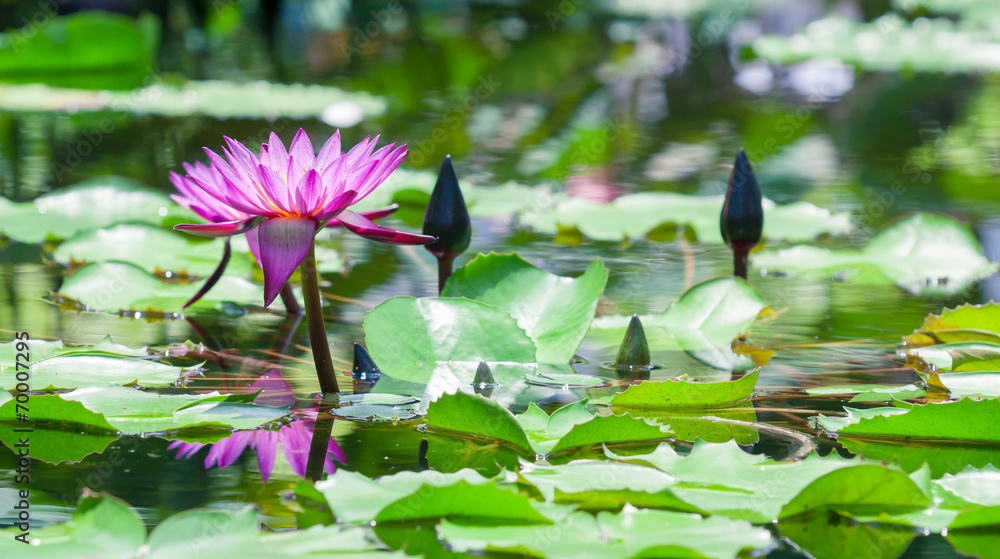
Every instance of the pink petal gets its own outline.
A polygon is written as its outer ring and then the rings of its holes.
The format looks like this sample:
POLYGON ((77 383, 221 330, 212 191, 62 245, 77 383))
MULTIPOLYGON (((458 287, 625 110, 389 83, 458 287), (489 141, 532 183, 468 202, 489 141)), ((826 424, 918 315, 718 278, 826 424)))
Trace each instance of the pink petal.
POLYGON ((175 230, 181 230, 196 235, 214 237, 226 237, 244 233, 255 227, 261 219, 260 216, 236 221, 203 224, 181 224, 174 227, 175 230))
POLYGON ((271 168, 262 164, 257 167, 257 178, 264 189, 267 196, 274 205, 271 209, 273 211, 278 211, 282 210, 287 211, 293 209, 288 199, 288 188, 284 180, 271 168))
POLYGON ((326 168, 342 155, 341 148, 341 141, 339 128, 325 143, 321 149, 319 154, 315 162, 314 166, 320 173, 324 172, 326 168))
POLYGON ((277 296, 281 288, 310 251, 316 230, 317 221, 311 218, 289 217, 275 217, 265 219, 259 226, 258 239, 260 254, 260 263, 264 273, 265 283, 265 307, 270 305, 277 296))
POLYGON ((425 245, 433 242, 437 239, 433 236, 413 234, 397 231, 382 227, 356 212, 345 210, 336 217, 347 229, 356 234, 367 239, 389 244, 425 245))
MULTIPOLYGON (((367 196, 386 180, 389 176, 402 162, 408 154, 407 146, 403 145, 397 148, 379 161, 378 165, 372 172, 367 179, 364 184, 357 186, 359 193, 357 200, 360 200, 367 196)), ((390 144, 387 148, 393 146, 390 144)))
POLYGON ((255 175, 256 168, 259 162, 256 156, 241 143, 224 136, 225 141, 230 150, 227 154, 235 169, 240 171, 247 177, 251 177, 255 175))
POLYGON ((258 234, 258 229, 254 228, 246 232, 246 239, 249 245, 250 250, 256 262, 260 265, 261 261, 258 234))
POLYGON ((288 168, 288 159, 289 155, 283 144, 274 132, 271 132, 268 143, 268 152, 269 164, 274 170, 283 171, 288 168))
POLYGON ((357 192, 353 190, 348 190, 329 202, 315 217, 317 221, 321 222, 335 217, 352 204, 357 192))
POLYGON ((312 144, 305 131, 301 127, 291 143, 289 149, 289 154, 297 160, 303 167, 308 169, 313 168, 315 161, 315 153, 312 144))
MULTIPOLYGON (((363 216, 368 219, 372 220, 387 216, 393 213, 399 208, 399 204, 392 204, 392 205, 385 207, 372 210, 355 212, 363 216)), ((328 222, 327 227, 341 227, 342 225, 337 218, 333 218, 328 222)), ((249 235, 251 232, 248 232, 248 237, 249 235)))
POLYGON ((322 187, 322 180, 320 174, 314 169, 310 169, 298 183, 296 193, 296 198, 299 207, 298 211, 304 215, 312 214, 320 209, 320 202, 319 197, 322 187))

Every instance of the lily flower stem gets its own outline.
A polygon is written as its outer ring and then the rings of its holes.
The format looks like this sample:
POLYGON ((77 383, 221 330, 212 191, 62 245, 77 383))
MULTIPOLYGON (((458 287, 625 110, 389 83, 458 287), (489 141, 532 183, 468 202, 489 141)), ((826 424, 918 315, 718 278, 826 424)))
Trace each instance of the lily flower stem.
POLYGON ((314 245, 312 245, 300 268, 307 321, 311 346, 321 391, 325 394, 339 393, 339 388, 336 378, 329 347, 322 310, 322 305, 318 282, 314 245))
POLYGON ((446 283, 452 274, 453 268, 454 257, 446 255, 438 258, 439 291, 439 295, 443 290, 446 283))
POLYGON ((734 270, 733 275, 741 278, 745 280, 747 279, 747 272, 748 254, 749 250, 735 248, 733 249, 734 259, 734 270))
POLYGON ((304 312, 302 308, 299 304, 292 291, 290 283, 286 281, 286 282, 282 287, 279 295, 286 309, 286 313, 289 315, 294 315, 301 316, 304 312))

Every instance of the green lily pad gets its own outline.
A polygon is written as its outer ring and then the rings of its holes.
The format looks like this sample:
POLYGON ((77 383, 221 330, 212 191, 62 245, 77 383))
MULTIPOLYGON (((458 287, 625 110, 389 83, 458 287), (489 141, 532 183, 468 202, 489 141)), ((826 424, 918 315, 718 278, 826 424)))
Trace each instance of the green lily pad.
POLYGON ((125 178, 108 176, 95 178, 40 196, 31 202, 0 204, 0 234, 27 243, 34 243, 49 239, 67 239, 83 231, 98 229, 122 222, 139 222, 162 226, 167 220, 181 218, 200 220, 190 212, 178 206, 164 194, 147 188, 125 178))
MULTIPOLYGON (((668 224, 691 227, 700 242, 714 244, 723 243, 719 226, 719 217, 724 200, 724 196, 698 196, 661 192, 626 194, 609 203, 599 203, 580 198, 564 196, 556 198, 557 202, 549 209, 524 213, 518 218, 521 224, 541 233, 554 234, 561 228, 574 228, 590 239, 616 242, 644 237, 655 229, 668 224)), ((835 214, 806 202, 799 202, 785 207, 777 206, 769 200, 763 200, 765 214, 763 237, 772 240, 804 241, 813 239, 823 234, 836 235, 847 234, 853 227, 848 213, 835 214)))
POLYGON ((611 462, 604 460, 580 460, 557 466, 551 466, 526 463, 519 473, 521 479, 539 492, 546 501, 577 504, 583 510, 593 511, 604 510, 618 511, 627 503, 639 508, 663 509, 684 512, 705 513, 700 509, 681 500, 672 493, 671 487, 675 482, 675 478, 655 469, 631 464, 611 462))
MULTIPOLYGON (((82 267, 64 280, 58 295, 71 299, 92 310, 113 312, 126 311, 155 311, 168 313, 181 311, 183 304, 202 287, 200 283, 182 284, 164 283, 148 272, 134 265, 120 262, 93 262, 82 267)), ((225 301, 243 304, 263 304, 263 287, 243 278, 224 274, 215 287, 189 309, 218 307, 225 301)))
POLYGON ((464 469, 455 473, 442 473, 431 470, 419 472, 402 472, 373 480, 359 473, 340 470, 323 481, 316 482, 315 487, 301 486, 295 492, 307 496, 318 490, 338 520, 345 523, 363 524, 377 518, 386 522, 430 518, 440 516, 477 516, 471 512, 463 512, 462 503, 468 508, 481 497, 490 503, 486 509, 475 509, 489 519, 494 513, 507 520, 549 523, 529 503, 528 498, 512 499, 513 493, 498 488, 488 479, 469 469, 464 469), (432 514, 429 509, 421 509, 429 500, 427 493, 436 488, 443 489, 452 488, 451 496, 441 495, 449 500, 453 497, 459 498, 459 502, 440 503, 441 508, 432 514), (489 512, 488 508, 498 506, 501 500, 511 505, 510 510, 489 512), (477 487, 484 489, 473 499, 477 487))
POLYGON ((916 348, 905 350, 908 355, 917 359, 921 362, 921 369, 925 371, 988 371, 1000 369, 1000 345, 977 342, 956 342, 916 348))
MULTIPOLYGON (((224 395, 216 393, 196 395, 165 395, 145 392, 122 386, 83 388, 59 395, 35 395, 30 400, 30 416, 33 423, 46 428, 83 427, 95 432, 138 434, 172 431, 221 428, 252 429, 285 416, 287 412, 286 408, 265 407, 251 404, 254 394, 224 395)), ((0 417, 15 418, 16 401, 11 400, 0 406, 0 417)))
POLYGON ((560 277, 546 272, 521 259, 517 254, 491 254, 478 256, 451 276, 442 292, 442 297, 464 297, 492 305, 510 314, 536 345, 536 359, 542 363, 564 363, 569 361, 585 335, 594 316, 598 300, 603 292, 608 276, 608 271, 601 261, 595 261, 580 278, 560 277))
MULTIPOLYGON (((207 277, 215 271, 223 255, 223 242, 220 238, 209 242, 191 242, 191 237, 146 224, 120 224, 107 228, 82 232, 60 244, 53 253, 54 260, 65 265, 75 262, 95 262, 118 261, 131 263, 150 272, 159 271, 207 277)), ((247 256, 237 253, 232 255, 227 267, 227 273, 237 276, 248 276, 251 272, 251 261, 247 256)))
POLYGON ((2 529, 3 535, 0 539, 0 554, 7 557, 35 557, 47 559, 75 559, 88 556, 100 557, 104 559, 132 559, 146 540, 146 529, 138 513, 121 500, 106 494, 99 495, 85 494, 80 500, 72 517, 68 522, 37 527, 32 524, 30 533, 23 536, 31 546, 14 538, 22 532, 16 527, 2 529))
POLYGON ((264 559, 278 557, 326 557, 337 558, 362 557, 403 559, 404 554, 381 551, 369 541, 362 529, 352 526, 313 526, 308 529, 278 532, 262 531, 255 507, 246 507, 240 510, 223 510, 195 509, 182 512, 167 518, 151 532, 148 542, 150 559, 167 559, 179 557, 217 556, 231 554, 252 559, 264 559))
POLYGON ((476 369, 481 361, 524 365, 517 378, 535 366, 535 344, 519 326, 513 317, 491 305, 465 299, 394 297, 382 303, 367 313, 364 323, 367 349, 383 372, 399 380, 427 383, 433 379, 439 386, 455 388, 472 383, 476 369))
POLYGON ((737 405, 720 409, 707 410, 703 409, 666 409, 654 411, 646 410, 631 410, 631 414, 637 417, 653 418, 661 423, 670 425, 674 439, 693 442, 699 439, 706 442, 723 443, 732 440, 741 445, 753 444, 759 440, 759 430, 756 424, 757 416, 752 402, 747 401, 737 405))
MULTIPOLYGON (((30 385, 34 390, 61 389, 70 389, 82 387, 101 387, 112 384, 151 386, 171 386, 181 381, 185 376, 197 371, 200 366, 189 368, 172 366, 150 360, 106 355, 69 354, 52 357, 34 363, 30 368, 30 385)), ((18 382, 14 374, 0 376, 0 388, 13 389, 18 382)))
POLYGON ((1000 400, 985 400, 977 401, 967 397, 953 402, 920 404, 907 408, 896 407, 861 410, 846 408, 848 415, 842 418, 819 415, 818 425, 827 431, 839 434, 857 436, 889 436, 957 441, 1000 443, 1000 400))
POLYGON ((693 382, 677 379, 658 382, 645 381, 628 387, 625 391, 614 395, 609 403, 614 409, 635 409, 650 410, 669 408, 712 408, 723 407, 744 401, 751 397, 761 371, 756 370, 735 381, 711 382, 693 382))
POLYGON ((748 523, 717 517, 704 518, 695 514, 630 508, 617 514, 602 511, 595 516, 581 512, 574 513, 554 530, 545 526, 470 526, 444 521, 437 527, 437 532, 453 550, 460 552, 482 552, 505 553, 557 559, 623 559, 637 557, 713 558, 728 559, 738 556, 745 550, 762 550, 771 543, 769 532, 748 523))
MULTIPOLYGON (((731 353, 731 345, 734 339, 747 332, 760 316, 767 314, 769 306, 756 290, 742 279, 731 277, 720 277, 698 284, 687 291, 661 315, 640 317, 650 346, 660 350, 681 350, 690 351, 722 348, 731 353)), ((618 347, 625 334, 631 317, 617 315, 600 317, 594 320, 585 345, 603 348, 618 347)))
POLYGON ((1000 506, 1000 468, 989 466, 982 468, 968 467, 956 474, 946 474, 940 479, 933 482, 942 488, 968 502, 978 505, 995 507, 1000 506))
MULTIPOLYGON (((28 457, 52 464, 58 464, 62 462, 77 463, 92 454, 101 454, 120 437, 104 432, 76 431, 42 428, 33 425, 30 435, 28 457)), ((15 430, 26 426, 16 423, 1 423, 0 428, 0 443, 16 453, 22 448, 17 446, 26 434, 15 430)))
POLYGON ((101 342, 91 345, 74 345, 68 346, 61 340, 26 340, 27 352, 19 352, 17 348, 18 340, 0 344, 0 371, 10 368, 15 368, 17 361, 17 353, 28 353, 29 360, 21 359, 21 363, 33 363, 56 356, 75 355, 101 355, 123 357, 139 357, 148 356, 146 347, 132 348, 112 342, 110 336, 106 336, 101 342))
POLYGON ((889 402, 894 399, 903 400, 923 397, 925 393, 924 389, 913 384, 899 385, 856 384, 841 386, 828 386, 805 389, 802 391, 808 394, 817 396, 838 395, 854 395, 849 403, 860 402, 889 402))
POLYGON ((962 305, 952 309, 945 309, 939 314, 928 314, 920 328, 903 340, 907 347, 919 347, 933 344, 972 341, 985 342, 1000 342, 1000 304, 992 301, 981 305, 962 305))
POLYGON ((890 282, 914 294, 939 296, 959 292, 974 282, 995 273, 999 267, 985 258, 981 247, 968 227, 949 217, 936 214, 917 213, 900 219, 878 232, 860 251, 827 249, 818 247, 802 246, 754 255, 754 266, 791 275, 827 275, 837 272, 850 271, 860 275, 865 281, 890 282))
POLYGON ((628 416, 595 416, 586 410, 586 400, 567 405, 548 415, 531 402, 527 412, 516 417, 493 400, 459 392, 454 394, 445 394, 430 404, 427 413, 426 422, 428 426, 459 435, 483 437, 504 442, 524 451, 530 451, 537 455, 548 455, 568 448, 590 446, 602 443, 609 444, 657 440, 667 437, 669 432, 665 426, 628 416))
POLYGON ((790 64, 812 59, 833 59, 870 71, 970 72, 995 71, 1000 68, 1000 64, 995 57, 983 56, 979 53, 995 50, 1000 42, 995 35, 983 34, 973 21, 954 22, 946 18, 922 19, 921 24, 907 21, 896 14, 887 14, 872 21, 862 23, 840 16, 813 21, 803 32, 790 36, 767 35, 756 40, 752 46, 755 55, 776 64, 790 64))
POLYGON ((544 373, 542 374, 529 374, 525 375, 525 380, 530 384, 555 388, 567 389, 590 388, 607 386, 611 383, 605 378, 590 375, 574 374, 544 373))
POLYGON ((954 372, 928 375, 930 384, 943 386, 948 392, 951 398, 959 399, 965 397, 976 397, 995 398, 1000 397, 1000 370, 990 371, 954 372))
POLYGON ((688 456, 680 456, 667 444, 661 444, 653 453, 622 456, 606 450, 608 458, 652 466, 676 478, 678 482, 671 488, 675 495, 684 501, 714 514, 759 523, 768 523, 782 515, 782 508, 817 479, 831 472, 846 468, 851 469, 862 464, 877 464, 871 461, 863 462, 860 458, 844 459, 833 453, 825 458, 814 454, 795 462, 781 462, 744 452, 732 441, 718 445, 697 440, 688 456))
POLYGON ((839 469, 828 473, 814 480, 782 508, 780 514, 782 518, 821 511, 835 511, 856 516, 866 516, 882 514, 899 514, 925 508, 932 503, 931 498, 924 493, 917 484, 903 472, 876 465, 860 465, 849 468, 839 469))
POLYGON ((342 108, 366 118, 381 116, 388 107, 384 98, 361 92, 350 92, 336 87, 311 84, 287 84, 256 81, 241 83, 219 80, 189 81, 183 85, 157 84, 130 91, 118 92, 98 92, 81 89, 51 87, 38 84, 0 86, 0 108, 7 111, 108 111, 120 113, 149 114, 168 116, 187 116, 201 114, 223 119, 229 118, 306 119, 320 117, 328 107, 342 108))

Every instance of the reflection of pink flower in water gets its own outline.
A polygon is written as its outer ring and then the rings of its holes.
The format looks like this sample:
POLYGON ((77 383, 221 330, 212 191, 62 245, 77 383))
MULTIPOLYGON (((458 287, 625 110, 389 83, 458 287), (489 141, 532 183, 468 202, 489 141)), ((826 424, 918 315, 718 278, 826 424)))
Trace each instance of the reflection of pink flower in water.
MULTIPOLYGON (((298 414, 303 417, 275 431, 256 430, 236 432, 226 439, 209 445, 203 443, 171 442, 167 449, 178 449, 177 458, 190 458, 205 446, 211 446, 205 460, 205 468, 225 467, 233 464, 248 447, 256 450, 258 464, 263 480, 267 481, 273 469, 280 444, 286 459, 295 473, 300 476, 305 475, 316 415, 315 411, 310 410, 298 414)), ((250 385, 250 391, 262 390, 255 402, 275 406, 288 405, 294 401, 289 384, 282 378, 276 368, 263 375, 250 385)), ((328 444, 324 467, 324 472, 331 473, 336 471, 335 461, 345 464, 347 456, 332 437, 328 444)))

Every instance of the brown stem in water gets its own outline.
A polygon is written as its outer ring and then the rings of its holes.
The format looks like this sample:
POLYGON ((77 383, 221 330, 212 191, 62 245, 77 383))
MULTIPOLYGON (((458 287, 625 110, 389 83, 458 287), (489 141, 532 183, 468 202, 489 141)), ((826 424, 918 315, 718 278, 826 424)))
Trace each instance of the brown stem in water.
POLYGON ((454 257, 445 255, 438 258, 439 289, 439 296, 442 291, 447 281, 452 274, 453 268, 454 257))
POLYGON ((322 304, 319 289, 314 246, 311 246, 308 254, 300 266, 300 272, 302 283, 311 348, 321 391, 325 394, 339 393, 339 388, 332 362, 322 309, 322 304))
POLYGON ((733 275, 741 278, 745 280, 747 279, 747 271, 748 257, 749 249, 733 248, 734 260, 734 270, 733 275))

